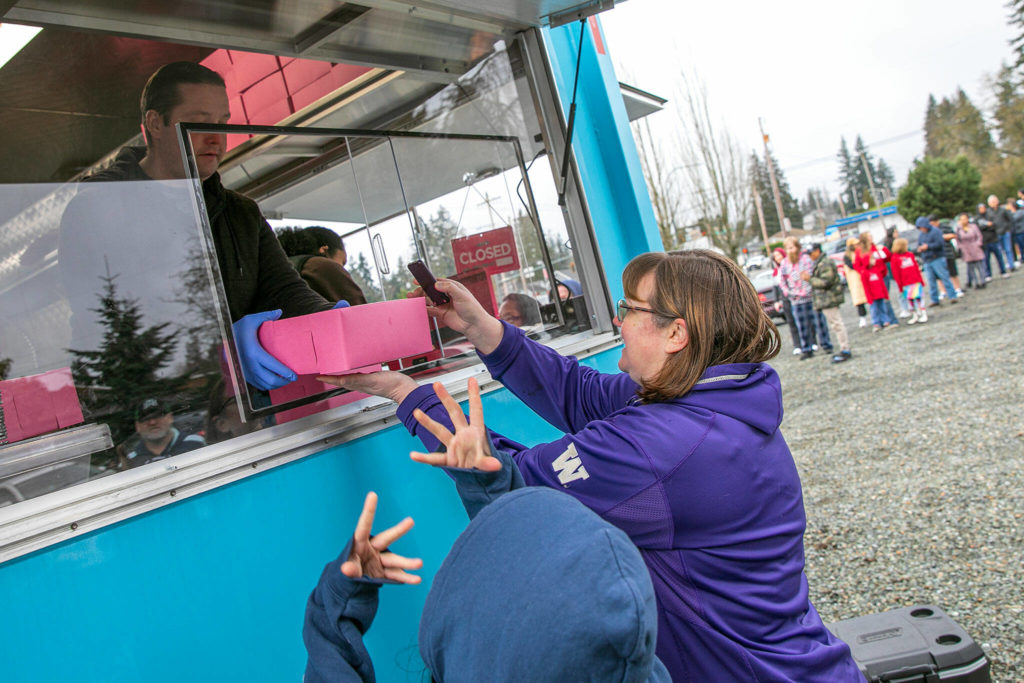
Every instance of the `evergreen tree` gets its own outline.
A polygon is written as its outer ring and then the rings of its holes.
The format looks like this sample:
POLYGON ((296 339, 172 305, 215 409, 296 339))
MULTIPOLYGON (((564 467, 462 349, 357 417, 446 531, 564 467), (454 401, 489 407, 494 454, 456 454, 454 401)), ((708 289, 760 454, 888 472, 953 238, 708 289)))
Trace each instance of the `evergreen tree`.
POLYGON ((143 329, 139 301, 120 296, 117 290, 116 275, 103 278, 105 285, 99 308, 93 309, 105 329, 99 348, 94 350, 69 350, 74 357, 72 371, 77 387, 87 390, 91 398, 84 407, 87 421, 101 418, 110 425, 116 443, 121 442, 134 432, 133 408, 142 400, 150 396, 166 397, 178 391, 182 385, 182 379, 159 377, 159 371, 171 364, 177 343, 177 334, 166 331, 170 324, 164 323, 143 329))
POLYGON ((879 158, 876 168, 876 174, 875 179, 878 185, 888 190, 889 195, 895 197, 895 178, 893 172, 884 159, 879 158))
POLYGON ((1015 59, 1014 66, 1018 69, 1024 68, 1024 0, 1010 0, 1005 4, 1009 10, 1009 21, 1017 30, 1016 35, 1011 39, 1010 44, 1014 54, 1015 59))
POLYGON ((360 288, 366 298, 367 302, 374 302, 382 300, 380 291, 380 287, 376 284, 379 280, 375 266, 372 266, 363 252, 359 252, 355 265, 351 268, 350 273, 356 283, 360 288))
MULTIPOLYGON (((444 206, 440 206, 436 214, 425 221, 420 220, 419 237, 427 262, 437 277, 443 277, 457 272, 452 249, 451 242, 458 234, 458 228, 450 213, 444 206)), ((415 252, 415 243, 412 248, 415 252)))
POLYGON ((874 206, 891 198, 895 179, 890 167, 880 158, 875 159, 859 134, 856 138, 853 153, 849 151, 845 138, 841 138, 841 144, 837 159, 840 167, 839 178, 842 189, 841 201, 852 214, 863 210, 863 205, 874 206), (876 197, 871 195, 871 186, 875 187, 876 197))
POLYGON ((1021 93, 1022 77, 1004 63, 990 83, 995 99, 995 103, 992 114, 999 140, 999 147, 1005 154, 1017 156, 1024 155, 1024 93, 1021 93))
POLYGON ((929 107, 926 112, 925 141, 925 151, 926 157, 950 159, 963 155, 977 168, 982 168, 996 158, 996 148, 983 115, 971 101, 962 88, 958 88, 955 96, 943 99, 933 106, 934 98, 930 96, 929 107))
POLYGON ((856 213, 860 211, 860 193, 857 186, 857 168, 859 161, 850 154, 845 138, 841 136, 841 145, 837 157, 839 168, 838 180, 842 189, 840 200, 850 213, 856 213))
POLYGON ((907 182, 900 191, 898 200, 900 214, 912 223, 920 215, 934 214, 941 217, 952 217, 962 211, 972 211, 981 197, 981 174, 964 155, 952 160, 937 158, 927 158, 917 163, 908 175, 907 182))
POLYGON ((925 157, 936 157, 940 156, 938 149, 938 119, 939 115, 938 110, 938 104, 934 95, 930 93, 928 97, 928 102, 926 108, 924 128, 925 136, 925 157))
MULTIPOLYGON (((749 161, 751 174, 760 197, 764 214, 766 229, 769 235, 781 231, 767 164, 758 156, 756 152, 752 152, 749 161)), ((792 227, 801 228, 803 212, 798 202, 792 195, 787 181, 776 159, 772 154, 771 158, 774 168, 784 216, 789 219, 792 227)), ((753 226, 759 225, 755 207, 752 211, 749 223, 753 226)))

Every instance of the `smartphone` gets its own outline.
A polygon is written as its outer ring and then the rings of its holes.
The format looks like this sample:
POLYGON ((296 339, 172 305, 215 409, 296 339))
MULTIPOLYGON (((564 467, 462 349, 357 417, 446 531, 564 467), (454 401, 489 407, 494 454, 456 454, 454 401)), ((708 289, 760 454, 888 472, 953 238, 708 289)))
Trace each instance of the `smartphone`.
POLYGON ((450 297, 440 291, 435 287, 436 279, 427 266, 420 259, 409 263, 407 267, 426 294, 436 306, 441 306, 450 302, 450 297))

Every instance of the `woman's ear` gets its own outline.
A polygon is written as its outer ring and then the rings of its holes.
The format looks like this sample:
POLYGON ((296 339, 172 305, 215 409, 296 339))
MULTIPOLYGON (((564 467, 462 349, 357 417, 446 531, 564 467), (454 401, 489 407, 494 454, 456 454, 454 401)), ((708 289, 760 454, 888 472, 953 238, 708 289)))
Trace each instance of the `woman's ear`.
POLYGON ((671 354, 680 351, 688 346, 689 340, 689 336, 686 322, 681 318, 677 318, 670 324, 669 333, 665 343, 665 352, 671 354))

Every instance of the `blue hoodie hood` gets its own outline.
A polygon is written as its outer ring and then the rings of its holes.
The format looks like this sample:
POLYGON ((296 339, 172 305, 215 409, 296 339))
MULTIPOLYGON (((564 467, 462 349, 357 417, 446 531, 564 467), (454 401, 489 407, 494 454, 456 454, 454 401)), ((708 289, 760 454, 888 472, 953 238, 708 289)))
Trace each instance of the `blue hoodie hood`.
POLYGON ((437 681, 527 681, 556 680, 630 681, 669 680, 667 672, 654 655, 657 626, 655 597, 649 573, 639 553, 627 536, 570 496, 545 488, 526 488, 507 493, 483 509, 459 537, 435 577, 423 611, 419 632, 420 654, 437 681))

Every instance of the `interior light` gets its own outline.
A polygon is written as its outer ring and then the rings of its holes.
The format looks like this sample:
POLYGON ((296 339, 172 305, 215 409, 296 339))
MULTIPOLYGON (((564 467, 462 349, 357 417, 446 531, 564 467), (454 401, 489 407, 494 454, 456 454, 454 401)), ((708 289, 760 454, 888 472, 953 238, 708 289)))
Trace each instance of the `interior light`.
POLYGON ((0 23, 0 69, 38 34, 42 29, 38 27, 0 23))

